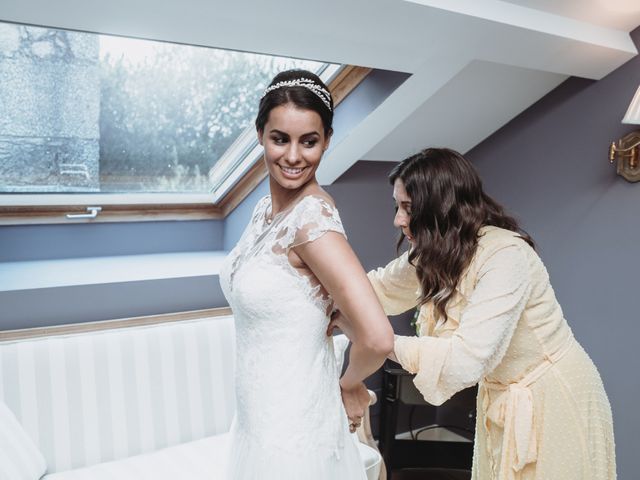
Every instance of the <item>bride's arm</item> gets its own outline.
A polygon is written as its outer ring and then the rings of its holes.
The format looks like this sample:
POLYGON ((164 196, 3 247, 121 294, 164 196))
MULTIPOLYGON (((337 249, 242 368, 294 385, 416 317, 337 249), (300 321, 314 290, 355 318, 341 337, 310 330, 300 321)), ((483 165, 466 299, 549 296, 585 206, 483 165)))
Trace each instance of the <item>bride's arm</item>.
POLYGON ((312 271, 349 320, 349 328, 345 333, 352 342, 348 367, 341 380, 341 387, 346 390, 358 388, 363 380, 377 370, 383 363, 386 357, 393 349, 394 338, 392 328, 384 312, 361 264, 344 236, 335 232, 329 232, 314 241, 296 246, 294 251, 312 271))

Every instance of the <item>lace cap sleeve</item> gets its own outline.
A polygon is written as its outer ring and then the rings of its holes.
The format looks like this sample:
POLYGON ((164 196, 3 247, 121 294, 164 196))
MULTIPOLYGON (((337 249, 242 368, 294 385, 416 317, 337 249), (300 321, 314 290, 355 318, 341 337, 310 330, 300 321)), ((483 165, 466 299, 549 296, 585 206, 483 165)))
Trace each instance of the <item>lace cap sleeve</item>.
POLYGON ((254 208, 251 219, 251 223, 254 223, 258 221, 258 219, 264 216, 264 212, 270 203, 270 196, 266 195, 259 200, 254 208))
POLYGON ((319 197, 310 195, 302 199, 291 213, 288 224, 279 243, 283 247, 287 250, 306 243, 311 242, 319 238, 328 232, 334 231, 346 236, 341 220, 339 216, 338 210, 325 200, 319 197))

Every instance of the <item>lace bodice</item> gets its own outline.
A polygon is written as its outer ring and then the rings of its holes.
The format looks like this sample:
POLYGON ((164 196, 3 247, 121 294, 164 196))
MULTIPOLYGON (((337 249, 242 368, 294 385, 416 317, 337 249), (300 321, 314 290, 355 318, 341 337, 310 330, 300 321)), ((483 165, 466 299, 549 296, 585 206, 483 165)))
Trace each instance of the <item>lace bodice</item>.
MULTIPOLYGON (((363 472, 348 433, 348 424, 340 396, 339 379, 332 339, 325 334, 333 301, 312 272, 302 264, 293 266, 290 259, 294 247, 317 240, 328 232, 344 233, 337 209, 318 196, 305 196, 290 208, 274 216, 270 224, 266 219, 271 207, 271 199, 267 196, 259 201, 243 235, 222 266, 220 278, 223 291, 233 311, 236 327, 236 419, 232 430, 236 452, 235 459, 242 459, 250 450, 255 458, 272 458, 262 465, 258 459, 251 463, 256 478, 270 478, 259 468, 268 468, 273 462, 274 449, 286 455, 288 466, 295 462, 312 462, 312 466, 300 465, 304 471, 317 470, 315 478, 363 478, 363 472), (358 474, 345 475, 344 461, 357 467, 358 474)), ((236 478, 252 478, 245 461, 237 460, 232 468, 236 478)))
POLYGON ((254 210, 251 221, 237 245, 229 255, 230 266, 228 284, 230 293, 234 288, 235 276, 245 265, 256 258, 269 262, 283 269, 299 279, 302 291, 317 302, 318 306, 328 314, 331 310, 333 303, 329 296, 315 276, 308 268, 296 268, 290 263, 289 253, 292 248, 317 239, 330 230, 338 232, 346 236, 337 209, 320 197, 309 195, 304 197, 292 207, 275 215, 270 223, 267 222, 267 216, 271 208, 271 196, 266 196, 261 199, 254 210))

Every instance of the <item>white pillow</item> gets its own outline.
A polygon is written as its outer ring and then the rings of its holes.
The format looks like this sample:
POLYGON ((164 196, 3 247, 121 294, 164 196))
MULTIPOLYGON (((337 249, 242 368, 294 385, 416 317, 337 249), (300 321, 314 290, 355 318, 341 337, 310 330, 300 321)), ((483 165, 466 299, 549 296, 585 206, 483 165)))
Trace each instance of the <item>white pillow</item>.
POLYGON ((0 400, 0 480, 37 480, 46 472, 46 462, 42 454, 20 424, 13 413, 4 403, 0 400))

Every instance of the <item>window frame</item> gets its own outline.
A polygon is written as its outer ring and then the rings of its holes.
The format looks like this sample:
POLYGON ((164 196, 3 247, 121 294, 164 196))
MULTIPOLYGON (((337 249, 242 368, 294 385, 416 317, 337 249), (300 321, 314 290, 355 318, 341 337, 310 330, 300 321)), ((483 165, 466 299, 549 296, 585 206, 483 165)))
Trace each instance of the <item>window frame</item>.
MULTIPOLYGON (((121 193, 53 194, 49 193, 31 194, 0 194, 0 225, 53 224, 159 221, 176 220, 212 220, 225 218, 252 191, 267 177, 267 171, 261 159, 262 151, 252 128, 247 128, 218 162, 236 163, 229 174, 224 175, 218 189, 211 193, 121 193), (100 213, 93 218, 67 218, 67 214, 86 214, 90 207, 101 207, 100 213)), ((328 83, 336 107, 371 72, 370 68, 347 65, 338 68, 328 83)))

